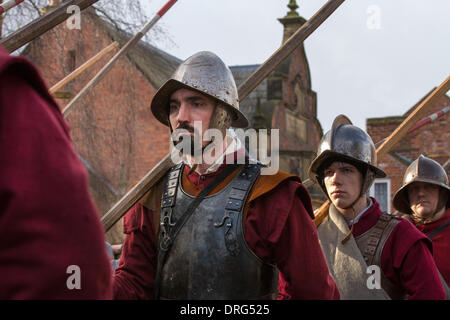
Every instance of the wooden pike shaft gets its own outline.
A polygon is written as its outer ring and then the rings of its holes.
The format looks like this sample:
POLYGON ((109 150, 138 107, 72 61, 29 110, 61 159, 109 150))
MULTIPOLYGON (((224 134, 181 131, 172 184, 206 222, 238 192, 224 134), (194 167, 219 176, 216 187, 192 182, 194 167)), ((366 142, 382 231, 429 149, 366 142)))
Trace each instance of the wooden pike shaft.
POLYGON ((49 89, 49 93, 53 94, 57 91, 76 78, 88 69, 97 62, 103 57, 113 50, 118 47, 119 43, 115 41, 106 47, 71 73, 57 83, 49 89))
POLYGON ((448 76, 445 81, 430 94, 392 133, 377 149, 377 155, 378 159, 383 157, 408 131, 415 123, 423 118, 429 110, 431 108, 435 105, 438 99, 450 90, 450 76, 448 76))
MULTIPOLYGON (((405 136, 410 128, 427 113, 428 110, 434 106, 438 99, 450 90, 450 76, 437 88, 408 116, 376 150, 377 156, 378 159, 385 155, 398 141, 405 136)), ((316 212, 314 222, 317 228, 328 214, 328 209, 330 205, 330 201, 328 199, 316 212)))
POLYGON ((69 103, 63 110, 62 112, 64 116, 67 116, 69 112, 75 103, 80 99, 85 96, 89 89, 96 85, 112 68, 119 58, 120 58, 129 52, 141 39, 156 23, 170 8, 177 0, 169 0, 162 9, 161 9, 144 25, 142 29, 127 42, 120 50, 96 75, 69 103))
POLYGON ((71 1, 66 1, 44 15, 36 19, 7 37, 0 40, 0 44, 10 53, 16 50, 54 27, 63 22, 71 16, 71 14, 67 12, 67 8, 73 5, 78 6, 81 11, 97 2, 99 0, 69 0, 71 1))
POLYGON ((105 230, 108 231, 134 204, 138 202, 155 183, 164 176, 164 175, 173 165, 171 158, 169 153, 132 188, 101 218, 101 220, 105 230))
MULTIPOLYGON (((251 93, 251 91, 255 88, 296 48, 335 11, 345 0, 329 0, 319 11, 304 24, 270 57, 238 87, 238 95, 241 102, 251 93)), ((168 153, 154 168, 150 170, 142 180, 137 184, 110 209, 101 219, 106 231, 107 231, 157 182, 173 164, 168 153)))
POLYGON ((424 118, 415 124, 412 128, 408 130, 408 134, 409 134, 420 128, 426 124, 430 123, 436 120, 444 115, 449 112, 450 112, 450 107, 445 107, 439 111, 432 114, 424 118))

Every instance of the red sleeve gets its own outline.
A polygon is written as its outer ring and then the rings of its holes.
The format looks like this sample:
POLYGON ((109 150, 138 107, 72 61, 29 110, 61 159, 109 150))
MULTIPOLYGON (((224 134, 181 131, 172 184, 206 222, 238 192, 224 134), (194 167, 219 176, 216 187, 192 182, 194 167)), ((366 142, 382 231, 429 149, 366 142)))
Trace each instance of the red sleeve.
POLYGON ((121 255, 118 267, 115 271, 114 278, 114 299, 153 299, 153 284, 156 271, 157 252, 155 247, 156 239, 152 226, 152 212, 138 203, 124 216, 124 232, 126 236, 121 255))
POLYGON ((405 288, 409 300, 432 300, 445 299, 446 295, 439 276, 431 251, 431 242, 407 220, 403 219, 395 228, 387 241, 383 251, 381 261, 382 269, 386 277, 395 284, 405 288))
POLYGON ((104 233, 94 205, 88 192, 87 173, 74 151, 65 122, 56 104, 49 95, 37 71, 23 58, 11 57, 0 47, 0 240, 0 299, 110 299, 112 294, 111 266, 105 250, 104 233))
POLYGON ((339 299, 340 295, 337 287, 329 272, 326 261, 320 246, 316 229, 311 218, 312 212, 309 194, 299 182, 289 181, 282 184, 267 194, 255 200, 250 206, 246 227, 245 239, 256 255, 268 263, 276 264, 280 271, 279 284, 279 299, 339 299))

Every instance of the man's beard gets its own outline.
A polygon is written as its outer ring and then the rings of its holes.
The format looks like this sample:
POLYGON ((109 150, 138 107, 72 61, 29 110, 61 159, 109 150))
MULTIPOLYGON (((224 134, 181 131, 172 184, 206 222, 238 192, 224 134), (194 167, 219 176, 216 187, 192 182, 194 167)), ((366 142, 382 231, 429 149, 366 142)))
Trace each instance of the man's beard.
POLYGON ((193 127, 186 123, 182 123, 172 132, 172 140, 175 148, 185 155, 189 155, 194 157, 197 156, 201 156, 206 146, 204 148, 202 145, 202 140, 200 135, 193 127), (184 132, 186 131, 191 134, 178 134, 178 132, 184 132))

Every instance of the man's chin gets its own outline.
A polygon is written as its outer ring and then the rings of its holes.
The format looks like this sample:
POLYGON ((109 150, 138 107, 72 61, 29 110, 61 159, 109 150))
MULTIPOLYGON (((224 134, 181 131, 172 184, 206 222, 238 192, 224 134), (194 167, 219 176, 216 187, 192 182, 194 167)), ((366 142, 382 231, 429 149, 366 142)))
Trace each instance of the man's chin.
POLYGON ((348 207, 351 203, 346 199, 339 197, 341 198, 332 198, 332 203, 333 203, 335 207, 343 209, 348 207))
POLYGON ((421 208, 416 208, 413 210, 414 214, 415 217, 421 220, 425 220, 431 218, 433 212, 427 208, 419 207, 421 208))

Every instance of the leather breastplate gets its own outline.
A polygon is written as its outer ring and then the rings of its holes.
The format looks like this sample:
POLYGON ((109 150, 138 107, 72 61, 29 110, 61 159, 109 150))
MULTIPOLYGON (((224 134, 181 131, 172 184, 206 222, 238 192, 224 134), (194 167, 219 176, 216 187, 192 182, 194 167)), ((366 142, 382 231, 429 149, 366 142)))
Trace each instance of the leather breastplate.
POLYGON ((400 221, 389 214, 383 213, 375 225, 363 234, 355 238, 357 244, 368 266, 373 265, 379 266, 381 271, 381 286, 391 299, 396 300, 405 299, 406 295, 403 289, 395 285, 388 279, 385 276, 381 269, 381 257, 384 246, 392 231, 400 221))
MULTIPOLYGON (((160 295, 161 299, 266 299, 276 298, 278 274, 275 267, 266 264, 249 249, 245 240, 242 227, 244 206, 255 181, 259 175, 260 165, 245 165, 227 186, 216 194, 205 197, 191 216, 186 222, 174 240, 161 273, 160 295)), ((160 219, 161 227, 174 226, 194 198, 183 190, 181 181, 183 166, 175 166, 168 174, 163 195, 160 219)))

